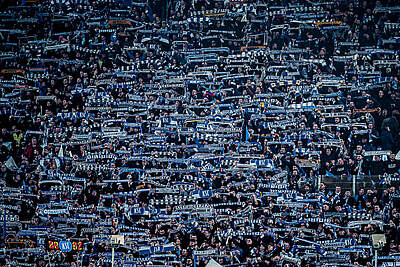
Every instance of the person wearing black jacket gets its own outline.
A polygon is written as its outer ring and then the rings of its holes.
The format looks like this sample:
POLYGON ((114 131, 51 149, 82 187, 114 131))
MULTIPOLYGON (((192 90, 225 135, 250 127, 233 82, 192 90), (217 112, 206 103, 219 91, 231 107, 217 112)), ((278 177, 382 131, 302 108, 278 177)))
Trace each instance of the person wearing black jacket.
POLYGON ((392 131, 390 127, 387 124, 382 130, 381 137, 382 149, 384 150, 388 150, 392 151, 392 150, 394 143, 394 139, 391 131, 392 131))

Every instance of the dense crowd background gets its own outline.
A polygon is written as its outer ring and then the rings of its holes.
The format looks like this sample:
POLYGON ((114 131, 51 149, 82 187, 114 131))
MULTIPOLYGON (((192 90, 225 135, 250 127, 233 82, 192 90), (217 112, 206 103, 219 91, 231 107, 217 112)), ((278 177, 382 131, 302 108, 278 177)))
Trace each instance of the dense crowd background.
POLYGON ((385 234, 386 244, 378 253, 380 265, 389 266, 400 259, 399 199, 400 101, 399 79, 400 9, 398 1, 335 1, 329 2, 301 0, 263 1, 196 0, 190 1, 145 1, 26 0, 22 1, 1 1, 0 24, 0 82, 1 88, 0 177, 0 266, 111 266, 111 235, 125 235, 125 244, 114 249, 116 266, 204 266, 208 263, 233 266, 371 266, 373 262, 372 234, 385 234), (70 252, 62 252, 53 244, 63 240, 83 243, 70 252))

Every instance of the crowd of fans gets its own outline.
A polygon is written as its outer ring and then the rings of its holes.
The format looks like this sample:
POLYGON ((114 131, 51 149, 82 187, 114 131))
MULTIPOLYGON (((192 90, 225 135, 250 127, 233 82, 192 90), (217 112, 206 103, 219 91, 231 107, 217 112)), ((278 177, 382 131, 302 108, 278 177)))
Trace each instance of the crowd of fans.
POLYGON ((374 262, 373 234, 384 234, 386 241, 378 252, 378 264, 390 266, 400 259, 399 161, 400 139, 400 60, 400 7, 395 0, 370 1, 246 0, 141 1, 121 0, 26 0, 13 2, 0 1, 0 108, 1 114, 0 150, 0 266, 111 266, 112 256, 110 239, 112 235, 124 235, 124 243, 115 247, 114 266, 335 266, 371 266, 374 262), (74 247, 69 253, 61 250, 60 241, 71 241, 74 247))

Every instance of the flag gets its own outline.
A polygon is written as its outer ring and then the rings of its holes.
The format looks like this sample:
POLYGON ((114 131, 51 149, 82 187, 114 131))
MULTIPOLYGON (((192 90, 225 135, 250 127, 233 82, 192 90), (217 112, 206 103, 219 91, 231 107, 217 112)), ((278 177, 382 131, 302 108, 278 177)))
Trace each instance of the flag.
POLYGON ((335 175, 331 173, 327 170, 326 171, 326 176, 331 177, 337 177, 335 175))
POLYGON ((211 257, 209 261, 206 266, 207 267, 222 267, 222 265, 221 265, 213 259, 211 257))
POLYGON ((10 156, 5 163, 4 163, 9 170, 13 170, 18 168, 12 156, 10 156))
POLYGON ((61 146, 58 154, 58 157, 63 158, 64 157, 63 146, 61 146))

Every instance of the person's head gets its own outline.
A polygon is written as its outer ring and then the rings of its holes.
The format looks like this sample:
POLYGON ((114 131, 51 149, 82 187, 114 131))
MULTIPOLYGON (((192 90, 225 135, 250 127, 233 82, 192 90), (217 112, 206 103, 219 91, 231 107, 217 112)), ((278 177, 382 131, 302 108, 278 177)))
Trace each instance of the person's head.
POLYGON ((336 186, 335 189, 336 194, 337 193, 341 193, 341 187, 340 186, 336 186))
POLYGON ((365 194, 365 192, 363 188, 362 188, 360 189, 359 190, 359 195, 361 196, 365 194))
POLYGON ((332 151, 331 148, 327 147, 325 151, 326 151, 326 155, 329 155, 327 156, 331 155, 332 151))
POLYGON ((307 184, 306 183, 304 188, 306 192, 309 192, 310 190, 310 186, 307 184))
POLYGON ((361 145, 357 145, 356 148, 357 153, 360 153, 362 150, 362 146, 361 145))
POLYGON ((325 190, 326 187, 324 183, 320 183, 320 190, 325 190))
POLYGON ((1 164, 0 171, 4 173, 5 172, 7 172, 7 168, 5 164, 1 164))

